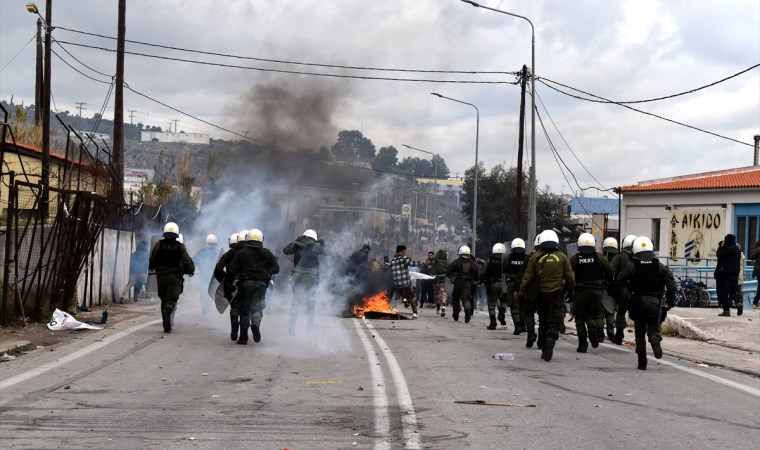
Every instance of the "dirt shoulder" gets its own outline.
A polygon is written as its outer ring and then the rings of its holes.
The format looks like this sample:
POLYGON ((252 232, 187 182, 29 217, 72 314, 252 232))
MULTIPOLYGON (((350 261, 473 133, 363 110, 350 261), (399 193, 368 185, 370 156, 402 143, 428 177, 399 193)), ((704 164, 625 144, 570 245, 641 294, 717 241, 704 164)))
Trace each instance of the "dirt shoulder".
MULTIPOLYGON (((47 328, 47 323, 27 322, 26 325, 20 320, 5 326, 0 326, 0 355, 6 352, 10 354, 18 353, 39 347, 50 347, 59 346, 80 338, 82 334, 95 335, 100 333, 104 330, 65 330, 53 331, 47 328)), ((150 309, 130 307, 124 305, 111 305, 107 307, 97 307, 90 310, 78 312, 74 317, 78 321, 109 329, 117 328, 120 323, 151 314, 150 309), (108 318, 105 324, 99 324, 106 309, 108 313, 108 318)))

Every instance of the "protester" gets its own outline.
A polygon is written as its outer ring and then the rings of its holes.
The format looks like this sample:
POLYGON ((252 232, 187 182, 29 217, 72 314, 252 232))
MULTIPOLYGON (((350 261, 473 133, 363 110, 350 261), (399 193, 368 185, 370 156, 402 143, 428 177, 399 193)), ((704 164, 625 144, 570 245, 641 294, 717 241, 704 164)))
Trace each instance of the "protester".
POLYGON ((140 241, 130 258, 129 279, 120 296, 119 303, 122 304, 129 299, 130 290, 134 287, 134 296, 133 301, 137 302, 143 287, 147 284, 148 264, 149 253, 147 241, 140 241))
POLYGON ((733 302, 737 307, 737 315, 741 316, 743 312, 743 302, 737 297, 738 275, 739 277, 741 253, 740 249, 736 244, 736 237, 732 234, 727 234, 716 250, 717 264, 714 273, 714 277, 716 280, 716 288, 719 304, 723 307, 723 312, 718 316, 730 317, 730 308, 733 302))
POLYGON ((390 262, 390 269, 393 279, 395 293, 399 294, 404 301, 405 307, 411 304, 412 314, 411 319, 418 319, 417 301, 409 272, 409 266, 418 267, 423 264, 418 261, 413 261, 410 257, 406 256, 406 251, 407 247, 404 245, 398 245, 394 257, 390 262))

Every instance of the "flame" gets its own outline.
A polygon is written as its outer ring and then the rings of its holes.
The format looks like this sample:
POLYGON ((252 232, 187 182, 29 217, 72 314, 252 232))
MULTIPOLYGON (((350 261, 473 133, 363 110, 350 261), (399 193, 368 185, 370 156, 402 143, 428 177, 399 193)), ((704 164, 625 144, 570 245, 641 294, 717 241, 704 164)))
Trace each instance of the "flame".
POLYGON ((384 312, 396 314, 398 312, 390 306, 390 302, 386 291, 381 291, 372 296, 363 298, 364 304, 354 306, 354 314, 359 317, 364 317, 364 311, 380 312, 384 312))

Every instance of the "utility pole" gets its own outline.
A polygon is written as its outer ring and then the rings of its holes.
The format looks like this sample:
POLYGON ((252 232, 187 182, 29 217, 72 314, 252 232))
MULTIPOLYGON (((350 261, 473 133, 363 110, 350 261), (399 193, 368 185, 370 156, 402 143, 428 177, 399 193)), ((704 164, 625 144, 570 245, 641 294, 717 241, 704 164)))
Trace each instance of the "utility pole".
POLYGON ((138 111, 134 109, 131 109, 127 111, 131 114, 129 115, 130 119, 130 125, 133 125, 133 121, 134 113, 138 111))
POLYGON ((52 0, 46 0, 45 38, 44 72, 43 81, 44 85, 43 90, 42 143, 42 169, 41 173, 42 199, 40 206, 43 223, 47 219, 49 204, 49 185, 50 163, 50 112, 51 90, 51 53, 52 39, 51 35, 52 31, 52 0))
POLYGON ((81 135, 81 129, 82 131, 81 124, 82 110, 86 110, 88 108, 84 108, 83 105, 86 105, 86 102, 74 102, 77 106, 78 112, 78 130, 81 135))
POLYGON ((36 49, 36 69, 35 98, 35 126, 39 126, 42 118, 43 110, 43 86, 44 82, 43 67, 43 57, 42 24, 42 19, 38 17, 37 22, 36 49))
POLYGON ((525 104, 526 86, 528 74, 527 66, 523 64, 521 79, 521 97, 519 123, 519 136, 517 170, 517 177, 514 219, 515 231, 515 236, 521 236, 521 210, 522 194, 523 172, 522 164, 523 158, 524 131, 525 125, 525 104))
POLYGON ((118 7, 117 36, 117 50, 115 84, 115 97, 114 126, 113 133, 114 135, 112 165, 116 176, 115 185, 111 191, 111 198, 115 200, 118 194, 119 202, 124 203, 123 187, 124 181, 124 144, 123 125, 124 121, 123 110, 124 64, 125 47, 126 13, 126 0, 118 0, 118 7))
MULTIPOLYGON (((179 120, 180 119, 176 119, 172 120, 174 123, 174 132, 177 133, 178 131, 177 127, 177 123, 179 120)), ((170 128, 170 133, 171 131, 171 126, 170 128)))

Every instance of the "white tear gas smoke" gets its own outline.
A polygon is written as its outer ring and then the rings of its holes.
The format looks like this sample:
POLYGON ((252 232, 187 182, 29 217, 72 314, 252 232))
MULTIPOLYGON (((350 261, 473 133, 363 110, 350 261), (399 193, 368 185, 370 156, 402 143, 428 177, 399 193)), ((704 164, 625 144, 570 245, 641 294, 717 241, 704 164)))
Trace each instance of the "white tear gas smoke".
MULTIPOLYGON (((306 310, 299 311, 296 337, 288 336, 288 321, 292 300, 290 273, 293 267, 292 257, 282 254, 283 247, 301 235, 305 228, 292 229, 286 216, 288 210, 272 196, 272 188, 287 192, 288 186, 273 186, 274 182, 262 171, 251 170, 243 180, 225 180, 228 186, 240 186, 238 190, 229 189, 205 205, 194 223, 195 235, 185 237, 189 253, 193 256, 205 243, 206 234, 213 233, 219 238, 218 248, 226 250, 229 236, 244 229, 258 228, 264 233, 264 244, 278 259, 280 272, 275 278, 275 285, 267 296, 267 304, 262 323, 262 350, 294 357, 312 358, 338 351, 353 351, 349 346, 352 341, 346 333, 355 333, 353 326, 341 317, 349 316, 353 302, 376 293, 380 288, 375 284, 371 291, 361 292, 357 289, 368 289, 346 275, 347 258, 364 244, 372 242, 372 231, 377 221, 375 214, 365 214, 346 221, 331 229, 320 230, 318 224, 308 224, 307 228, 314 228, 328 247, 328 254, 320 258, 320 280, 316 297, 318 330, 308 334, 306 330, 306 310)), ((218 330, 219 339, 229 339, 229 318, 227 313, 221 315, 217 313, 206 291, 211 273, 198 273, 188 281, 179 306, 183 313, 182 320, 196 323, 201 327, 218 330), (206 307, 200 308, 200 302, 205 302, 206 307)), ((398 179, 386 177, 366 187, 364 204, 374 204, 378 192, 392 191, 398 179)), ((373 244, 372 255, 382 262, 382 255, 392 254, 397 242, 393 241, 392 248, 383 249, 373 244)))

